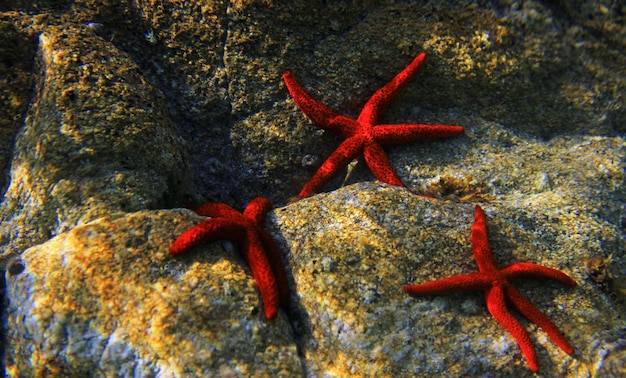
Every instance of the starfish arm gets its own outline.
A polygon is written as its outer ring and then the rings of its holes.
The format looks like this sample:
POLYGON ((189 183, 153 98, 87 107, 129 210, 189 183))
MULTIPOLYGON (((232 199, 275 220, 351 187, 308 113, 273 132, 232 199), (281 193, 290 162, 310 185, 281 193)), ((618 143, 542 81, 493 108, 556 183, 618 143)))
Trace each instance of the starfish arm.
POLYGON ((489 288, 491 284, 491 278, 479 272, 470 274, 456 276, 421 284, 411 285, 406 285, 403 289, 406 293, 414 295, 425 295, 442 294, 451 292, 481 290, 485 290, 489 288))
POLYGON ((170 254, 174 256, 179 255, 198 245, 210 240, 222 238, 240 240, 245 234, 245 228, 240 224, 227 219, 217 218, 213 218, 205 220, 188 230, 178 237, 170 247, 170 254))
POLYGON ((286 304, 288 300, 288 286, 285 272, 280 250, 272 237, 263 228, 263 223, 268 212, 272 209, 272 205, 269 199, 262 197, 255 197, 248 205, 242 215, 256 223, 254 227, 261 239, 262 245, 272 269, 278 287, 280 304, 286 304))
POLYGON ((363 148, 364 140, 358 134, 357 136, 344 140, 340 145, 321 166, 301 191, 298 197, 307 197, 316 192, 325 184, 329 181, 331 177, 339 171, 347 166, 347 164, 360 154, 363 148))
POLYGON ((272 205, 269 199, 262 197, 256 197, 249 202, 243 213, 244 217, 249 219, 257 225, 262 227, 262 225, 268 212, 272 209, 272 205))
POLYGON ((266 317, 268 319, 272 319, 276 317, 280 303, 280 298, 276 281, 274 275, 272 267, 267 256, 264 251, 262 237, 254 230, 249 230, 242 244, 243 253, 257 285, 262 299, 266 317))
POLYGON ((259 234, 262 239, 263 246, 270 264, 272 268, 278 289, 280 302, 281 305, 287 305, 289 301, 289 290, 284 266, 280 250, 274 239, 272 238, 270 234, 262 230, 259 234))
POLYGON ((533 305, 527 298, 511 285, 507 285, 505 289, 507 298, 521 314, 544 330, 556 345, 568 354, 572 354, 574 350, 572 346, 567 341, 553 322, 533 305))
POLYGON ((316 124, 325 129, 337 133, 342 133, 339 125, 332 122, 338 115, 323 104, 319 102, 309 95, 300 85, 291 72, 287 71, 283 74, 283 79, 295 103, 302 112, 316 124))
POLYGON ((530 263, 520 262, 507 266, 500 271, 506 276, 509 281, 520 278, 529 277, 546 278, 556 280, 568 286, 575 286, 577 283, 566 274, 558 270, 540 265, 530 263))
POLYGON ((381 114, 387 109, 390 104, 397 96, 411 81, 423 63, 426 56, 426 53, 421 53, 405 68, 399 73, 388 83, 374 94, 366 103, 358 118, 359 123, 364 122, 373 126, 381 114))
POLYGON ((503 327, 511 334, 518 344, 527 361, 530 368, 533 372, 537 372, 539 368, 535 351, 529 336, 523 327, 507 309, 505 301, 504 291, 502 285, 494 285, 486 294, 486 299, 488 310, 497 321, 503 327))
POLYGON ((475 219, 471 231, 471 239, 473 251, 480 271, 484 271, 486 272, 498 270, 496 262, 490 249, 489 243, 487 235, 486 215, 483 209, 479 205, 475 205, 475 219))
POLYGON ((376 178, 380 181, 392 185, 405 187, 404 183, 399 178, 394 171, 382 147, 373 140, 365 145, 364 150, 364 158, 367 165, 376 178))
POLYGON ((204 216, 216 217, 235 218, 241 217, 241 213, 240 213, 233 208, 223 203, 213 202, 209 202, 204 204, 199 207, 192 210, 198 214, 204 216))
POLYGON ((381 124, 372 128, 372 134, 374 139, 379 143, 383 145, 390 144, 399 144, 437 138, 452 137, 463 133, 465 129, 461 126, 439 125, 413 124, 381 124))

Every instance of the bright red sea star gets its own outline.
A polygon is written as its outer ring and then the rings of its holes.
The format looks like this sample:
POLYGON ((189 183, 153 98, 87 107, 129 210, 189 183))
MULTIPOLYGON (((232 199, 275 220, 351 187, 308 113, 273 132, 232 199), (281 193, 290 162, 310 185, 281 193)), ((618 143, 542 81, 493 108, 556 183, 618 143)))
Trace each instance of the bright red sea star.
POLYGON ((405 286, 404 291, 413 295, 426 295, 471 290, 484 290, 488 309, 497 321, 512 335, 519 345, 528 362, 530 369, 534 372, 539 370, 535 351, 528 334, 524 328, 518 321, 506 308, 507 300, 520 313, 543 329, 558 347, 569 354, 573 353, 573 348, 566 340, 555 325, 524 296, 509 283, 516 279, 526 277, 548 278, 556 280, 569 286, 575 286, 576 282, 564 273, 554 269, 539 265, 521 262, 510 265, 502 269, 498 269, 490 248, 487 236, 486 219, 485 211, 479 206, 475 207, 475 219, 472 229, 471 237, 474 254, 479 268, 479 272, 447 278, 423 284, 405 286))
POLYGON ((242 214, 226 204, 214 202, 206 203, 194 211, 199 214, 212 217, 203 221, 185 232, 177 238, 170 248, 170 254, 174 256, 179 255, 204 242, 215 239, 232 239, 240 242, 244 257, 248 264, 259 289, 263 302, 266 318, 271 319, 275 318, 279 307, 288 303, 288 288, 284 269, 279 249, 272 237, 263 228, 263 222, 272 205, 268 199, 261 197, 257 197, 250 202, 242 214))
POLYGON ((404 69, 387 84, 376 92, 366 103, 357 119, 337 114, 307 94, 290 72, 284 72, 283 79, 290 93, 300 110, 314 122, 326 130, 343 135, 345 139, 323 164, 300 192, 298 197, 306 197, 316 192, 334 175, 359 155, 363 153, 367 165, 378 180, 395 186, 405 186, 395 173, 388 160, 382 146, 388 144, 398 144, 430 139, 455 136, 462 133, 464 129, 460 126, 413 124, 377 124, 379 118, 397 96, 409 83, 423 64, 426 54, 422 52, 404 69))

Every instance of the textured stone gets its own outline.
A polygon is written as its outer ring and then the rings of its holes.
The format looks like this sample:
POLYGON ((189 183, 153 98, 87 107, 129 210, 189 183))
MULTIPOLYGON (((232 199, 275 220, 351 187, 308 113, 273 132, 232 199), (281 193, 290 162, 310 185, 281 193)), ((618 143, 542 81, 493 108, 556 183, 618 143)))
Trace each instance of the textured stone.
MULTIPOLYGON (((14 142, 14 137, 21 124, 22 119, 28 106, 28 98, 33 80, 33 66, 36 44, 36 40, 33 36, 19 33, 14 24, 11 15, 0 13, 0 171, 8 170, 14 142)), ((0 188, 4 188, 7 183, 7 175, 0 175, 0 188)))
POLYGON ((185 257, 174 259, 167 253, 173 237, 199 221, 200 217, 187 210, 139 212, 114 220, 104 218, 76 228, 28 250, 11 262, 24 268, 7 275, 8 319, 7 373, 11 376, 53 376, 74 377, 97 376, 239 376, 243 375, 292 376, 300 374, 300 364, 290 324, 283 313, 273 322, 265 322, 261 309, 262 305, 251 274, 240 256, 226 251, 216 242, 197 248, 185 257))
MULTIPOLYGON (((275 233, 282 236, 284 249, 290 251, 289 260, 297 294, 295 313, 296 325, 307 371, 313 376, 427 376, 444 374, 454 376, 482 376, 498 372, 498 376, 533 376, 516 343, 488 312, 481 292, 466 292, 445 296, 410 297, 401 290, 405 284, 420 283, 477 271, 470 243, 470 231, 473 221, 473 205, 427 199, 413 195, 404 189, 371 183, 361 183, 326 194, 317 195, 277 210, 269 220, 276 222, 275 233)), ((613 372, 625 367, 610 355, 622 353, 623 344, 615 335, 624 335, 624 323, 616 319, 626 310, 626 301, 616 303, 587 278, 583 262, 590 254, 603 252, 593 245, 600 239, 621 237, 621 232, 595 215, 579 213, 576 217, 555 211, 558 207, 516 207, 515 202, 495 201, 481 204, 488 214, 489 240, 499 267, 522 261, 549 266, 566 272, 579 284, 574 288, 534 279, 516 281, 515 285, 560 328, 576 350, 572 358, 556 347, 540 329, 523 319, 538 354, 541 375, 546 377, 579 376, 591 371, 603 371, 605 359, 613 372)))
POLYGON ((17 137, 11 167, 11 180, 0 210, 3 219, 0 230, 3 236, 0 247, 1 262, 30 246, 40 243, 55 235, 104 215, 164 206, 176 200, 183 182, 185 163, 182 141, 169 117, 161 96, 141 75, 136 65, 123 53, 93 34, 87 27, 49 26, 39 35, 38 78, 35 98, 32 102, 23 127, 17 137))
MULTIPOLYGON (((281 86, 280 74, 289 69, 312 96, 339 113, 355 116, 369 97, 422 51, 428 52, 425 67, 394 102, 382 121, 391 123, 416 122, 467 125, 495 122, 516 133, 525 133, 524 138, 550 139, 563 134, 609 136, 622 132, 626 126, 626 78, 620 66, 626 65, 626 57, 612 39, 626 28, 613 20, 624 10, 614 3, 604 6, 613 21, 601 29, 576 23, 597 7, 595 2, 578 1, 567 9, 584 9, 585 13, 570 17, 541 1, 478 1, 471 7, 465 2, 386 2, 382 5, 333 3, 324 6, 308 1, 308 7, 289 12, 289 20, 298 20, 297 26, 283 19, 281 5, 276 5, 271 23, 263 3, 251 1, 243 14, 252 33, 242 34, 242 46, 273 47, 272 53, 262 58, 263 51, 254 50, 238 57, 228 69, 235 73, 231 93, 236 93, 235 105, 257 103, 270 96, 268 86, 277 91, 271 98, 287 98, 270 106, 258 106, 256 111, 236 113, 232 131, 234 143, 241 148, 241 157, 254 174, 273 184, 271 195, 281 189, 285 194, 277 200, 297 194, 311 174, 311 168, 300 163, 306 155, 320 156, 320 164, 338 145, 342 139, 322 130, 302 115, 281 86)), ((393 147, 391 161, 405 182, 413 178, 402 171, 406 167, 427 170, 421 144, 393 147)), ((357 168, 348 179, 349 183, 373 179, 367 169, 357 168)), ((442 143, 426 143, 446 151, 459 146, 447 140, 442 143)), ((327 185, 327 190, 338 188, 344 176, 327 185)), ((435 165, 425 178, 434 178, 435 165)))
MULTIPOLYGON (((438 201, 409 198, 404 191, 362 183, 278 209, 268 223, 282 242, 296 306, 289 319, 296 325, 295 341, 305 357, 305 375, 358 373, 383 375, 472 374, 529 375, 516 345, 487 313, 481 293, 415 299, 401 295, 401 285, 476 270, 468 244, 472 210, 464 201, 484 201, 499 264, 525 260, 568 270, 581 286, 571 289, 529 281, 518 286, 561 327, 577 352, 569 359, 531 325, 530 334, 539 354, 542 376, 624 376, 624 294, 626 290, 624 169, 626 114, 623 3, 609 0, 432 2, 364 1, 190 1, 10 0, 0 3, 0 165, 5 165, 1 182, 10 184, 0 207, 0 265, 12 281, 31 270, 16 256, 31 247, 101 216, 123 217, 126 213, 151 208, 182 206, 201 200, 219 200, 240 209, 254 196, 267 196, 280 206, 297 193, 340 140, 314 125, 296 109, 279 76, 289 68, 313 96, 336 111, 354 116, 369 96, 423 50, 428 54, 426 66, 385 114, 384 123, 416 122, 458 124, 467 128, 464 137, 387 148, 390 162, 411 190, 431 193, 438 201), (599 257, 607 261, 613 277, 599 284, 586 276, 586 260, 599 257), (193 184, 183 177, 191 171, 193 184)), ((159 368, 144 359, 151 338, 171 335, 133 335, 112 331, 103 345, 101 363, 108 374, 132 375, 129 370, 152 372, 159 368)), ((95 328, 78 320, 69 351, 79 367, 93 355, 79 340, 89 340, 95 328)), ((358 161, 323 189, 332 191, 344 185, 373 179, 358 161)), ((199 366, 210 375, 234 371, 244 375, 257 365, 249 350, 224 372, 199 366)), ((27 339, 6 340, 12 353, 40 347, 27 339)), ((249 324, 250 313, 244 311, 232 323, 249 324)), ((127 227, 112 237, 122 240, 135 231, 127 227)), ((220 254, 215 242, 198 249, 220 254)), ((172 304, 184 309, 203 298, 172 304)), ((47 349, 33 358, 36 363, 50 357, 47 349)), ((233 309, 248 304, 233 295, 233 309)), ((163 247, 183 230, 175 227, 163 247)), ((175 218, 199 220, 184 211, 175 218)), ((53 301, 40 307, 53 314, 53 301)), ((47 337, 54 330, 34 329, 47 337)), ((269 350, 280 354, 281 346, 272 345, 269 350)), ((71 309, 66 317, 83 316, 71 309)), ((101 285, 85 278, 85 286, 101 285)), ((37 317, 28 324, 44 324, 37 317)), ((56 358, 48 366, 63 364, 56 358)))

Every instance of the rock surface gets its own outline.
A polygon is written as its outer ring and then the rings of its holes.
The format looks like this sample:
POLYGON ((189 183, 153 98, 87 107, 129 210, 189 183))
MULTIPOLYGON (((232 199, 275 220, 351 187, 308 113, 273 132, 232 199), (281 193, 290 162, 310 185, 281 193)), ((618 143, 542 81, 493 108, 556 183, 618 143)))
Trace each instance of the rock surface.
MULTIPOLYGON (((421 376, 433 374, 482 375, 497 371, 503 376, 532 376, 514 340, 488 313, 481 292, 413 298, 402 292, 402 286, 477 271, 469 240, 474 211, 472 205, 422 198, 400 188, 363 183, 313 197, 274 211, 267 224, 283 248, 290 278, 293 306, 273 322, 265 322, 253 279, 238 253, 224 251, 219 242, 209 243, 176 260, 168 256, 167 249, 174 237, 202 219, 187 210, 140 212, 120 218, 94 221, 32 248, 10 263, 7 276, 8 316, 7 368, 11 376, 51 374, 76 377, 91 371, 98 376, 115 371, 125 375, 205 375, 304 374, 311 376, 421 376), (302 368, 297 349, 302 350, 302 368)), ((626 306, 605 294, 587 276, 584 263, 590 252, 579 245, 616 234, 614 229, 590 216, 568 224, 566 215, 553 215, 552 222, 537 223, 533 220, 549 214, 542 210, 522 210, 498 200, 481 205, 487 210, 490 244, 500 267, 524 260, 563 270, 579 284, 575 289, 535 280, 521 280, 515 285, 559 327, 576 350, 571 358, 555 346, 540 329, 524 320, 538 354, 542 376, 583 376, 598 369, 624 369, 617 356, 623 355, 625 329, 619 318, 626 306), (551 226, 565 223, 568 234, 551 226)))
POLYGON ((2 262, 28 247, 42 242, 57 234, 105 215, 165 206, 173 201, 183 184, 186 164, 181 139, 163 106, 163 98, 145 79, 125 54, 95 35, 85 26, 49 26, 39 36, 38 59, 38 74, 36 93, 22 128, 16 138, 11 167, 11 180, 0 209, 3 221, 0 228, 3 237, 1 249, 2 262))
POLYGON ((151 375, 274 373, 392 375, 472 374, 530 375, 516 344, 486 312, 481 293, 412 299, 400 292, 403 285, 476 270, 469 243, 473 203, 480 202, 488 212, 490 236, 499 265, 525 260, 565 270, 580 284, 572 289, 533 281, 519 282, 518 287, 562 329, 577 351, 569 358, 527 322, 544 376, 613 376, 626 374, 624 307, 626 287, 625 183, 626 75, 624 4, 608 1, 508 1, 443 2, 203 1, 128 2, 84 0, 10 0, 0 3, 0 185, 4 188, 0 212, 0 267, 6 270, 10 316, 4 321, 9 372, 18 374, 14 366, 58 368, 57 375, 82 376, 87 366, 92 374, 151 375), (445 123, 465 126, 466 134, 458 138, 388 147, 388 158, 409 189, 435 197, 431 202, 372 182, 372 174, 358 162, 323 188, 329 192, 283 207, 304 185, 318 165, 339 145, 341 137, 327 134, 300 113, 282 84, 281 72, 291 70, 310 94, 339 113, 356 116, 365 101, 422 50, 429 54, 425 67, 387 110, 383 123, 445 123), (212 242, 179 261, 166 257, 167 243, 200 218, 182 210, 147 211, 219 200, 239 209, 256 196, 267 196, 279 207, 266 223, 282 246, 290 276, 294 306, 273 325, 264 324, 254 286, 237 252, 225 252, 212 242), (135 320, 154 334, 139 333, 126 310, 149 311, 123 296, 114 300, 109 289, 144 294, 149 303, 189 320, 217 310, 220 326, 202 317, 205 325, 152 324, 144 314, 135 320), (167 336, 183 351, 190 371, 176 360, 162 358, 170 353, 167 336), (153 284, 120 269, 122 260, 154 279, 153 284), (206 347, 207 339, 226 346, 230 331, 243 349, 206 347), (181 291, 187 300, 164 296, 156 281, 181 291), (104 285, 111 276, 134 276, 118 288, 104 285), (70 276, 52 266, 94 272, 95 276, 70 276), (238 286, 209 305, 205 297, 230 286, 238 286), (91 250, 112 260, 93 261, 83 251, 91 250), (175 279, 189 273, 197 289, 175 279), (211 352, 191 356, 193 346, 211 352), (150 252, 139 253, 134 245, 144 245, 150 252), (210 273, 224 279, 202 281, 210 273), (592 273, 588 261, 601 262, 592 273), (264 360, 277 355, 276 365, 264 360))
POLYGON ((179 377, 184 376, 295 376, 301 371, 291 326, 283 314, 270 323, 264 320, 254 282, 244 262, 238 255, 227 252, 216 243, 202 247, 188 257, 172 259, 167 252, 173 236, 197 223, 200 217, 187 210, 140 212, 113 220, 105 218, 74 229, 27 251, 12 262, 7 281, 8 323, 7 373, 11 376, 143 376, 179 377))
MULTIPOLYGON (((477 271, 470 243, 470 233, 474 213, 472 205, 432 200, 416 196, 403 189, 368 183, 362 183, 301 201, 298 206, 292 205, 276 210, 274 230, 284 239, 295 286, 299 331, 307 369, 314 376, 425 376, 438 375, 461 376, 482 376, 497 372, 499 376, 532 376, 515 340, 489 315, 481 292, 467 292, 446 296, 409 297, 402 290, 403 285, 424 282, 477 271)), ((615 228, 594 217, 577 217, 575 221, 565 215, 538 208, 522 209, 503 200, 481 204, 488 214, 489 240, 497 262, 501 267, 517 262, 526 261, 563 270, 579 284, 576 288, 568 288, 553 282, 522 280, 514 284, 542 311, 554 321, 575 348, 575 354, 570 357, 553 344, 544 332, 531 323, 523 322, 529 331, 537 353, 542 376, 586 376, 599 367, 609 354, 623 355, 624 341, 614 342, 615 334, 624 335, 625 328, 619 314, 625 310, 624 303, 616 304, 587 278, 584 262, 598 238, 614 238, 620 234, 615 228), (535 220, 548 217, 552 219, 540 222, 535 220)))

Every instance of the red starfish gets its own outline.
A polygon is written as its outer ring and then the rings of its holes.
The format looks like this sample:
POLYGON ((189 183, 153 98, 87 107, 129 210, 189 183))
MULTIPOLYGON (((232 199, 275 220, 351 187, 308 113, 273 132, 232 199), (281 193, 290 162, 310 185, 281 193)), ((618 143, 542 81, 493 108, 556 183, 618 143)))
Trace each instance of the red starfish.
POLYGON ((564 351, 569 354, 573 353, 573 348, 565 339, 556 326, 525 297, 511 285, 510 281, 525 277, 536 277, 553 279, 573 287, 577 283, 564 273, 554 269, 539 265, 521 262, 510 265, 502 269, 498 269, 488 243, 485 211, 479 206, 475 206, 475 219, 472 229, 471 237, 473 250, 480 272, 447 278, 423 284, 405 286, 404 291, 413 295, 425 295, 470 290, 484 290, 488 309, 500 324, 512 335, 519 345, 528 362, 530 369, 534 372, 539 370, 535 351, 528 334, 520 323, 510 313, 505 306, 507 299, 520 313, 543 329, 553 341, 564 351))
POLYGON ((274 240, 263 228, 263 224, 266 214, 273 207, 268 199, 261 197, 257 197, 250 202, 242 214, 226 204, 214 202, 207 203, 195 210, 198 214, 211 217, 183 233, 170 247, 170 254, 176 256, 186 252, 190 249, 208 240, 223 238, 233 239, 241 243, 244 256, 251 270, 262 297, 266 316, 269 320, 277 316, 278 306, 287 304, 288 298, 288 287, 280 252, 274 240))
POLYGON ((378 120, 398 94, 405 88, 415 75, 425 60, 426 54, 421 53, 403 70, 387 84, 376 92, 367 102, 356 120, 336 113, 307 94, 289 71, 284 73, 283 78, 290 93, 298 107, 314 122, 326 130, 343 135, 345 139, 342 143, 323 164, 300 192, 299 197, 307 197, 320 189, 331 177, 359 155, 363 153, 367 165, 377 179, 388 184, 399 186, 405 186, 395 173, 386 156, 382 146, 388 144, 398 144, 416 141, 420 140, 454 136, 462 133, 464 129, 460 126, 413 124, 376 124, 378 120))

